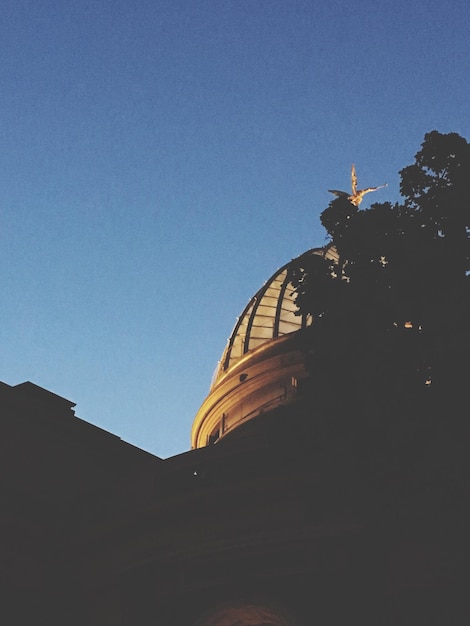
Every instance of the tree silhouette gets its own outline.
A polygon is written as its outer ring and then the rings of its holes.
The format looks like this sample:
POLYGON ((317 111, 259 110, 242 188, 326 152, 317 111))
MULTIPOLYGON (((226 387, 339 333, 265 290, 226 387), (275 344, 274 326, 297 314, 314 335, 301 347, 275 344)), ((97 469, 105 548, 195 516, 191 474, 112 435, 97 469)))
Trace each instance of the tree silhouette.
POLYGON ((424 428, 439 428, 444 421, 462 435, 468 436, 467 364, 470 332, 469 250, 470 214, 470 144, 456 133, 444 134, 433 131, 426 135, 413 164, 400 171, 403 203, 381 203, 362 211, 343 196, 333 200, 321 215, 321 221, 338 253, 338 262, 313 255, 302 257, 291 273, 299 311, 314 316, 306 341, 311 354, 309 365, 311 374, 309 391, 319 406, 333 406, 343 419, 389 440, 394 432, 396 441, 415 440, 424 428))

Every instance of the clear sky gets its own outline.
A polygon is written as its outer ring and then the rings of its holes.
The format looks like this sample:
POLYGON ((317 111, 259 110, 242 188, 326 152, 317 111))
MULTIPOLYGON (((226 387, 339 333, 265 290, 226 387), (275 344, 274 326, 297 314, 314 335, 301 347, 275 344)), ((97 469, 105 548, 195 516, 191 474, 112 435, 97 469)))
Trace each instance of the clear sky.
POLYGON ((363 207, 375 201, 398 200, 399 169, 411 163, 427 131, 456 132, 470 139, 470 3, 466 0, 313 1, 306 0, 3 0, 0 24, 0 334, 0 380, 12 385, 29 380, 77 403, 76 415, 164 458, 188 449, 191 422, 208 390, 211 376, 238 315, 254 292, 280 266, 307 249, 326 243, 318 216, 331 199, 328 188, 348 189, 351 162, 356 164, 360 188, 388 182, 390 187, 365 198, 363 207))

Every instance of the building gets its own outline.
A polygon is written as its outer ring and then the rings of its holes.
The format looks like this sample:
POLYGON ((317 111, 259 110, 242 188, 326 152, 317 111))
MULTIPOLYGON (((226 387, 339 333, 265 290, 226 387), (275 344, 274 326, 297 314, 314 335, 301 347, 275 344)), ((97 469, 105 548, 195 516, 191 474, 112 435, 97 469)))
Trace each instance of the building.
MULTIPOLYGON (((74 404, 29 382, 14 386, 0 384, 1 445, 0 524, 1 623, 88 626, 306 626, 310 624, 468 624, 468 549, 465 542, 469 518, 463 491, 452 472, 447 476, 431 462, 438 442, 426 442, 427 453, 411 475, 389 470, 379 475, 366 464, 351 432, 324 428, 335 416, 319 413, 310 395, 302 393, 309 380, 308 351, 303 337, 311 320, 296 315, 286 264, 265 283, 240 316, 221 359, 208 397, 195 417, 192 433, 192 450, 163 461, 74 416, 74 404)), ((310 250, 307 254, 335 255, 332 248, 310 250)))

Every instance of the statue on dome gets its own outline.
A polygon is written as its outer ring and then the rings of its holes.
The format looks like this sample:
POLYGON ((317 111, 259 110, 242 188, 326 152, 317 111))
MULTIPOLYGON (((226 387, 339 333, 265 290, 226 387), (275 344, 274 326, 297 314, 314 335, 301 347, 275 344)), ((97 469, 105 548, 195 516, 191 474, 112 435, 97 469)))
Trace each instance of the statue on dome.
POLYGON ((338 197, 348 198, 347 199, 358 208, 365 194, 378 190, 387 186, 386 183, 382 185, 375 187, 371 187, 360 190, 357 189, 357 179, 356 172, 354 164, 352 164, 351 174, 352 194, 350 194, 347 192, 336 190, 327 190, 331 193, 338 197))

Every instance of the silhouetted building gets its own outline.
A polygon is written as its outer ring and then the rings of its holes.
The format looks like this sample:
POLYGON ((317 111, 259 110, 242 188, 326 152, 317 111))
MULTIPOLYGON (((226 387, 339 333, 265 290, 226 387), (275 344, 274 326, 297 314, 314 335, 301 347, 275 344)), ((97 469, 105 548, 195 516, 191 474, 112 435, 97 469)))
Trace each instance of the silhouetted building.
MULTIPOLYGON (((195 418, 192 433, 193 450, 162 461, 75 417, 72 403, 29 382, 14 386, 0 383, 1 444, 0 523, 1 623, 82 626, 291 626, 357 624, 467 624, 468 549, 465 541, 469 519, 461 489, 449 494, 450 482, 443 476, 439 487, 428 465, 420 465, 412 476, 386 471, 379 477, 363 460, 356 442, 349 433, 324 431, 329 415, 319 415, 310 395, 301 392, 309 376, 304 331, 312 320, 296 315, 287 265, 280 269, 251 300, 239 318, 219 364, 209 395, 195 418)), ((334 249, 324 248, 306 253, 334 255, 334 249)))

